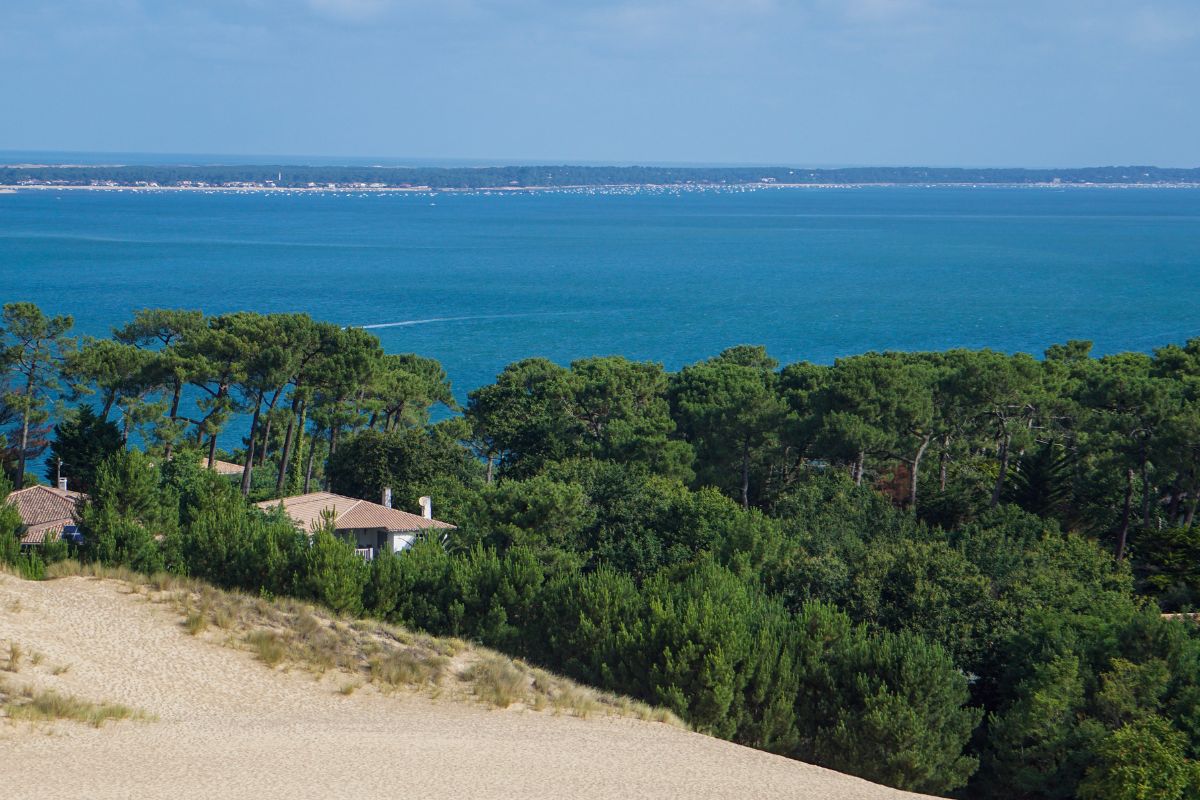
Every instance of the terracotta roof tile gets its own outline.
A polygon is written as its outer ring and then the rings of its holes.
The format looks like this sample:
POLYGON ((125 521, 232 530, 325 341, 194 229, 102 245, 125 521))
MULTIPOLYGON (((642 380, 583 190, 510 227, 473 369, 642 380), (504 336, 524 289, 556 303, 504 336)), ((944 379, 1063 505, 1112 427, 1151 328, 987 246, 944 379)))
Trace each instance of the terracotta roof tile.
POLYGON ((52 540, 61 534, 63 526, 77 524, 79 506, 86 497, 82 493, 38 485, 10 493, 6 501, 10 505, 15 506, 25 527, 22 537, 22 544, 40 544, 48 539, 52 540))
POLYGON ((323 511, 332 508, 338 529, 381 529, 397 532, 417 531, 432 529, 454 529, 454 525, 397 509, 389 508, 381 504, 325 492, 318 492, 308 494, 261 502, 256 505, 266 511, 282 505, 285 512, 302 528, 309 530, 319 523, 323 511))
MULTIPOLYGON (((221 475, 241 475, 244 470, 244 466, 235 463, 214 459, 211 463, 212 470, 221 475)), ((201 462, 203 467, 209 468, 210 462, 205 456, 201 462)))

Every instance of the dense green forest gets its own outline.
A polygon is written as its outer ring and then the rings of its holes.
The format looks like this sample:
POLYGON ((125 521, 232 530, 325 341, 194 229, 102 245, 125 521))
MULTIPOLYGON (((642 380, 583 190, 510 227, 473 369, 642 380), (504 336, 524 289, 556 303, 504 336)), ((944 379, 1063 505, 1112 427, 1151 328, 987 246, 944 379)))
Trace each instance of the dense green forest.
POLYGON ((30 483, 35 462, 87 492, 79 551, 57 542, 32 555, 18 553, 15 511, 0 506, 0 557, 35 577, 46 560, 68 557, 182 573, 256 593, 310 597, 346 614, 374 616, 436 633, 468 637, 587 682, 669 707, 704 732, 902 788, 968 798, 1180 799, 1200 797, 1200 625, 1162 613, 1191 611, 1200 596, 1200 339, 1154 351, 1093 357, 1087 341, 1053 345, 1039 358, 988 351, 869 353, 825 364, 779 364, 760 347, 738 346, 676 372, 619 357, 585 358, 566 367, 538 358, 512 364, 459 408, 440 364, 415 355, 385 354, 372 334, 296 316, 145 310, 107 339, 76 338, 70 317, 49 317, 30 303, 12 303, 2 312, 4 469, 15 488, 30 483), (376 501, 387 486, 403 508, 430 494, 436 515, 459 528, 394 557, 363 561, 328 528, 299 532, 280 511, 264 513, 249 502, 321 488, 376 501), (201 468, 203 454, 245 464, 240 481, 201 468), (245 438, 225 431, 235 414, 250 421, 245 438))
POLYGON ((121 185, 153 183, 163 186, 204 183, 211 185, 246 183, 292 187, 357 184, 396 187, 422 186, 437 189, 468 189, 498 187, 611 186, 638 185, 733 185, 767 183, 794 184, 1029 184, 1059 182, 1070 184, 1102 183, 1107 184, 1200 183, 1200 169, 1118 166, 1060 169, 875 167, 816 169, 785 167, 712 167, 580 166, 408 167, 267 165, 0 165, 0 186, 26 183, 76 185, 110 182, 121 185))

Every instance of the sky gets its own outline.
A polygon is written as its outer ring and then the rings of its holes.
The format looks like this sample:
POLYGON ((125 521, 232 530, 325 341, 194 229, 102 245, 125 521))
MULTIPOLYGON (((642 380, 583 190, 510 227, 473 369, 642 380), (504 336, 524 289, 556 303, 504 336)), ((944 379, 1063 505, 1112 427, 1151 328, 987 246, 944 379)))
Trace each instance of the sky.
POLYGON ((1200 0, 372 0, 5 0, 0 3, 0 150, 299 155, 477 160, 482 162, 1001 166, 1059 167, 1116 164, 1200 166, 1200 0))

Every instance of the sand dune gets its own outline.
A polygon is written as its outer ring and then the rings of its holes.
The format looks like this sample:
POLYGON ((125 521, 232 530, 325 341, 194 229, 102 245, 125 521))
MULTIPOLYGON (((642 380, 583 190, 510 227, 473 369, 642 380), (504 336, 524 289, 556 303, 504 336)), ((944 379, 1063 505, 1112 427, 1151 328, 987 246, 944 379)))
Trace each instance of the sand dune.
POLYGON ((336 691, 337 677, 270 669, 248 654, 184 632, 177 612, 114 581, 71 577, 37 584, 0 573, 0 649, 15 640, 29 657, 8 682, 53 689, 95 701, 122 703, 157 717, 154 721, 116 721, 98 729, 67 722, 34 725, 0 719, 0 793, 6 800, 70 798, 485 798, 808 798, 815 800, 893 800, 920 797, 659 723, 600 716, 586 719, 527 710, 489 710, 473 703, 409 694, 384 695, 368 687, 346 697, 336 691))

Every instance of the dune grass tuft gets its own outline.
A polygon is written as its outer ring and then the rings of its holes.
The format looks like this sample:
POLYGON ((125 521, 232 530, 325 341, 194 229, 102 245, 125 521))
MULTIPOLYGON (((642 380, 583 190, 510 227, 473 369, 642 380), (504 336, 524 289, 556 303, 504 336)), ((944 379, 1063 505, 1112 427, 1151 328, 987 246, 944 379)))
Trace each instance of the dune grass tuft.
POLYGON ((201 611, 191 611, 186 617, 183 624, 185 629, 189 634, 194 636, 203 632, 208 627, 208 619, 201 611))
POLYGON ((377 655, 370 659, 369 668, 371 679, 392 688, 403 686, 411 686, 415 687, 439 684, 450 661, 444 656, 422 652, 415 649, 398 649, 385 654, 377 655))
POLYGON ((3 667, 4 671, 15 673, 20 670, 20 665, 23 654, 21 646, 16 641, 10 641, 7 659, 3 667))
POLYGON ((270 667, 275 667, 283 660, 286 653, 284 645, 279 636, 272 631, 262 630, 254 630, 246 636, 245 640, 258 659, 270 667))
POLYGON ((499 655, 486 656, 468 669, 466 676, 472 683, 475 696, 497 708, 506 708, 526 698, 531 684, 530 676, 522 670, 511 660, 499 655))
MULTIPOLYGON (((309 603, 289 597, 267 598, 238 591, 220 590, 197 579, 161 574, 145 577, 124 569, 66 561, 49 564, 47 578, 78 577, 119 581, 153 602, 171 604, 180 614, 183 629, 200 637, 214 626, 230 634, 212 641, 249 651, 268 667, 296 666, 320 676, 332 670, 342 675, 335 691, 347 696, 370 683, 389 693, 403 690, 462 699, 470 697, 497 708, 519 707, 585 717, 595 714, 629 717, 687 728, 673 713, 629 698, 591 688, 456 638, 430 636, 377 620, 344 618, 309 603)), ((54 675, 67 671, 66 665, 53 668, 54 675)))
POLYGON ((110 703, 96 703, 50 690, 44 691, 28 688, 12 691, 0 685, 0 706, 8 718, 15 721, 44 722, 63 720, 84 723, 98 728, 110 721, 132 719, 147 720, 152 719, 148 715, 120 704, 110 703))

